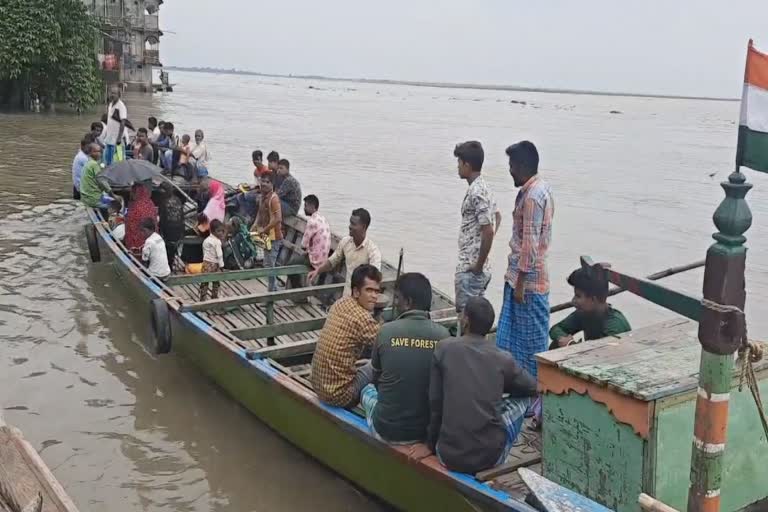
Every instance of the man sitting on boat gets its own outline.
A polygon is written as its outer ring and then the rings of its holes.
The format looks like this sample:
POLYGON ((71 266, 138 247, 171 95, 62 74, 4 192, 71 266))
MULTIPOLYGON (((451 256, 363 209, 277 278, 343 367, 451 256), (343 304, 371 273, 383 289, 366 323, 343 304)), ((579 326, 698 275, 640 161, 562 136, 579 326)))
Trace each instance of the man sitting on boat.
POLYGON ((290 174, 290 162, 286 159, 280 159, 278 166, 277 176, 279 177, 280 184, 277 193, 280 199, 283 217, 291 217, 297 215, 301 205, 302 197, 301 188, 299 182, 294 176, 290 174))
POLYGON ((349 408, 353 407, 358 403, 361 390, 372 381, 373 370, 370 362, 356 369, 356 363, 363 355, 364 349, 371 347, 379 331, 379 323, 373 318, 372 313, 378 300, 382 276, 380 271, 372 265, 365 264, 357 267, 351 277, 352 295, 338 300, 331 308, 318 340, 312 361, 310 380, 314 389, 320 400, 330 405, 349 408))
POLYGON ((430 281, 421 273, 405 273, 397 280, 395 296, 395 307, 399 314, 397 319, 382 326, 372 351, 373 381, 362 390, 361 403, 366 413, 367 422, 373 433, 384 441, 401 444, 414 444, 425 440, 430 417, 429 412, 429 393, 430 371, 433 352, 439 341, 451 335, 446 328, 432 321, 429 314, 432 302, 432 289, 430 281))
POLYGON ((431 418, 428 430, 428 445, 449 470, 467 473, 474 473, 502 464, 521 430, 525 412, 536 392, 536 381, 529 373, 518 365, 512 355, 497 348, 494 342, 485 339, 495 320, 494 308, 486 298, 472 296, 467 301, 460 318, 462 337, 445 339, 435 349, 431 368, 429 397, 431 418), (510 395, 503 399, 505 393, 510 395))
POLYGON ((94 141, 93 135, 90 132, 85 134, 80 144, 80 148, 73 160, 72 167, 73 191, 73 199, 78 200, 80 199, 80 182, 82 175, 83 169, 90 159, 88 152, 88 148, 94 141))
POLYGON ((254 177, 257 182, 262 175, 268 173, 272 173, 269 167, 263 163, 263 152, 260 150, 254 150, 252 153, 252 161, 254 165, 254 177))
POLYGON ((332 271, 344 260, 346 267, 346 279, 343 296, 349 296, 351 292, 351 277, 355 269, 359 266, 365 264, 371 265, 381 270, 381 254, 374 242, 367 238, 367 230, 370 225, 371 219, 369 212, 363 208, 359 208, 352 211, 349 228, 349 236, 342 238, 335 251, 325 263, 308 274, 308 278, 311 283, 315 282, 317 277, 323 273, 332 271))
MULTIPOLYGON (((308 265, 315 269, 321 267, 328 258, 331 245, 331 232, 328 222, 319 212, 319 200, 316 195, 310 194, 304 198, 304 212, 307 218, 307 223, 303 235, 301 245, 302 251, 295 251, 287 265, 308 265)), ((301 275, 290 275, 288 280, 292 288, 297 288, 303 286, 301 275)), ((323 282, 322 275, 319 282, 323 282)))
POLYGON ((80 182, 80 198, 84 205, 91 208, 102 208, 105 212, 109 205, 112 199, 116 199, 107 181, 99 176, 102 170, 100 165, 101 157, 101 147, 96 143, 91 143, 88 148, 89 161, 83 167, 80 182))
POLYGON ((576 310, 551 328, 549 334, 552 341, 549 350, 567 346, 575 342, 574 335, 583 331, 585 341, 594 340, 627 332, 631 330, 630 324, 622 313, 607 303, 608 291, 608 281, 592 275, 585 269, 579 268, 570 274, 567 281, 574 289, 574 296, 572 301, 576 310))

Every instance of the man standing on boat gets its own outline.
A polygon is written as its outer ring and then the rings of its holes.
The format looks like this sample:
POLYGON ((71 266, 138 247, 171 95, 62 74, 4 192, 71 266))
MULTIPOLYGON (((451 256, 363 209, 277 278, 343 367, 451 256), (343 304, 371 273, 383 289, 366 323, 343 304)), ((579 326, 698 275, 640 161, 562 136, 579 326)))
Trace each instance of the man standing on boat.
MULTIPOLYGON (((273 178, 272 174, 266 174, 260 177, 260 187, 261 197, 256 221, 253 229, 260 235, 264 235, 268 237, 270 245, 264 252, 264 268, 272 268, 276 266, 278 255, 282 246, 283 239, 282 226, 282 213, 279 199, 274 190, 273 178)), ((277 290, 276 277, 271 275, 268 279, 268 291, 272 292, 277 290)))
POLYGON ((458 161, 458 174, 460 178, 466 180, 469 186, 462 203, 461 210, 462 218, 458 241, 458 260, 455 277, 455 295, 457 312, 462 311, 467 300, 474 296, 483 296, 491 279, 491 269, 489 257, 495 232, 501 224, 501 216, 491 191, 481 172, 484 159, 484 151, 479 141, 469 141, 457 145, 453 153, 458 161))
POLYGON ((281 182, 279 189, 277 191, 281 204, 283 217, 291 217, 297 215, 301 204, 302 198, 301 187, 298 181, 290 172, 290 163, 286 158, 279 161, 277 174, 278 178, 281 182))
POLYGON ((113 161, 117 150, 117 146, 123 144, 123 136, 128 115, 127 109, 121 98, 121 93, 118 87, 114 86, 110 88, 109 103, 107 114, 107 121, 104 136, 105 149, 104 156, 104 162, 108 167, 113 161))
POLYGON ((359 208, 352 211, 349 228, 349 236, 342 238, 334 252, 329 259, 318 268, 308 274, 309 283, 313 283, 320 274, 334 270, 343 260, 345 264, 345 284, 343 296, 347 298, 351 293, 351 277, 356 268, 365 264, 369 264, 380 270, 381 266, 381 254, 377 246, 367 236, 367 230, 371 221, 370 213, 365 208, 359 208))
POLYGON ((527 140, 507 147, 506 152, 509 158, 510 173, 516 187, 520 188, 515 202, 508 268, 505 277, 503 308, 498 320, 497 343, 498 347, 511 353, 522 367, 536 378, 537 370, 534 354, 547 350, 550 313, 549 308, 549 291, 550 285, 547 266, 547 254, 551 239, 554 210, 554 201, 550 186, 538 175, 539 155, 535 145, 527 140))

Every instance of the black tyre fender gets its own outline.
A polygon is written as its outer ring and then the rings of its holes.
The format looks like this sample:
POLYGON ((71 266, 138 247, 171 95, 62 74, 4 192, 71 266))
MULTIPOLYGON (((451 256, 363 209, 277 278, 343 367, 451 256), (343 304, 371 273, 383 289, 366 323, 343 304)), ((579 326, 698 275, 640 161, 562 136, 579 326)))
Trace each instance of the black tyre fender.
POLYGON ((172 339, 170 315, 170 311, 167 303, 162 298, 156 298, 150 301, 150 308, 152 337, 152 348, 155 354, 165 354, 170 352, 172 344, 172 339))
POLYGON ((85 235, 89 253, 92 262, 97 263, 101 261, 100 251, 96 229, 96 228, 93 224, 89 224, 85 226, 85 235))

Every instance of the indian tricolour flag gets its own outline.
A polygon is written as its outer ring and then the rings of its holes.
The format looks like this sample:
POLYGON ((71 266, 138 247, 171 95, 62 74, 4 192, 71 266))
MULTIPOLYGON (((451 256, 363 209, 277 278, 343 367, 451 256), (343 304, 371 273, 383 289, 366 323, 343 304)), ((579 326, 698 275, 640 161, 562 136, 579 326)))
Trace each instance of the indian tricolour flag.
POLYGON ((741 108, 737 155, 737 166, 745 166, 758 171, 768 172, 768 55, 760 52, 754 48, 751 39, 749 43, 741 108))

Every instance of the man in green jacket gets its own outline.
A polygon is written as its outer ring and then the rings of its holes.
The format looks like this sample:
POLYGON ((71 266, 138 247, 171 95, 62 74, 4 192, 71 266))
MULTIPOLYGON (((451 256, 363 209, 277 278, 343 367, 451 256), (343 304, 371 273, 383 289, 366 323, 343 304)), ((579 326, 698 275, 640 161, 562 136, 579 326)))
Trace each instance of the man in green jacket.
POLYGON ((584 340, 587 341, 620 334, 631 330, 630 324, 622 313, 607 303, 608 291, 608 281, 592 276, 584 269, 580 268, 571 273, 567 282, 574 287, 574 296, 572 300, 576 310, 550 329, 549 334, 551 339, 550 350, 567 346, 574 343, 574 335, 580 332, 584 332, 584 340))
POLYGON ((88 149, 88 154, 90 158, 83 168, 80 183, 80 192, 81 200, 87 207, 96 208, 106 208, 108 205, 108 198, 104 198, 104 193, 113 195, 108 183, 104 179, 100 179, 99 175, 102 169, 100 165, 101 155, 101 147, 95 143, 91 143, 88 149))
POLYGON ((396 281, 395 306, 399 314, 397 319, 382 326, 372 349, 373 383, 365 387, 361 394, 361 401, 371 431, 379 438, 390 443, 411 444, 425 440, 430 417, 429 400, 430 371, 433 353, 439 341, 451 336, 446 328, 432 321, 429 314, 432 301, 432 288, 428 279, 420 273, 405 273, 396 281))

